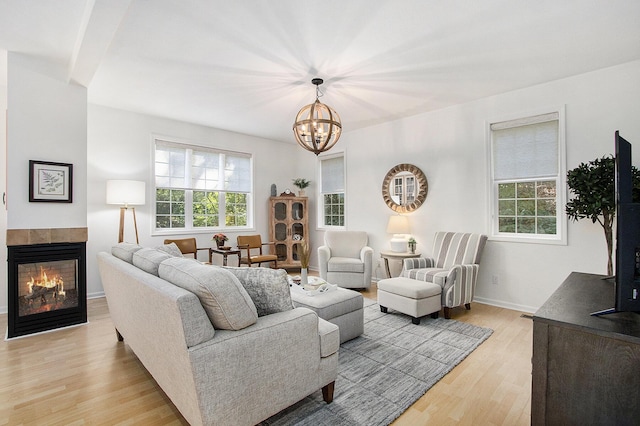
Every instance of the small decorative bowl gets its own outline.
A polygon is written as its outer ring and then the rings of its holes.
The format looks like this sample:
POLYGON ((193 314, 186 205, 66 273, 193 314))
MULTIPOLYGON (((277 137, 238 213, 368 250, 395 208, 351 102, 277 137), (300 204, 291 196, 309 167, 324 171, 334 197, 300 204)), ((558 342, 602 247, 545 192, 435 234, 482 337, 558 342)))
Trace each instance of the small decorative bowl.
POLYGON ((223 246, 218 248, 222 249, 220 250, 224 250, 226 251, 231 249, 231 247, 229 246, 223 246))

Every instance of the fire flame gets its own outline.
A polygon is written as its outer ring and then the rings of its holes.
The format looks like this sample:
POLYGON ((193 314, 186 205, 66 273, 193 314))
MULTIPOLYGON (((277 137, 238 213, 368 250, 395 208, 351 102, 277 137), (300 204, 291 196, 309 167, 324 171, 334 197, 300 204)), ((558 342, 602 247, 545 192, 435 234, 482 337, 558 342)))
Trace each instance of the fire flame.
POLYGON ((46 273, 41 268, 41 275, 39 279, 35 279, 33 276, 27 283, 28 289, 28 294, 33 294, 33 287, 36 286, 45 288, 50 289, 54 288, 58 295, 63 296, 65 295, 64 287, 64 283, 61 277, 57 275, 50 279, 48 277, 46 273))

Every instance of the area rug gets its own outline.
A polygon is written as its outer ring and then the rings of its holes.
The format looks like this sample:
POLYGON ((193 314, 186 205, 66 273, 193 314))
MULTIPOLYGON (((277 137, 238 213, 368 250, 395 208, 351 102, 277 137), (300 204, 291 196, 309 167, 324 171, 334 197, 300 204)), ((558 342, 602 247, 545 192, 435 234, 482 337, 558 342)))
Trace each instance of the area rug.
POLYGON ((492 334, 492 330, 453 320, 423 318, 419 326, 412 324, 410 317, 390 310, 387 314, 381 313, 376 301, 365 299, 364 318, 364 335, 340 345, 338 375, 335 386, 334 400, 330 405, 323 402, 321 390, 265 421, 260 425, 324 425, 328 426, 343 425, 387 425, 392 422, 492 334))

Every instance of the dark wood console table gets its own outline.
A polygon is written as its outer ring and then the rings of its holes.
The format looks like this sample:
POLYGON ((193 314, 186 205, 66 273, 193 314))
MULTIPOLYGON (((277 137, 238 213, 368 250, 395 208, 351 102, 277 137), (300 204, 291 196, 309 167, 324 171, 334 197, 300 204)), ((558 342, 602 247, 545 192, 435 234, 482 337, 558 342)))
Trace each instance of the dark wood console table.
POLYGON ((602 280, 603 276, 573 272, 535 314, 533 320, 533 362, 531 417, 531 425, 640 425, 640 313, 618 313, 594 318, 590 313, 614 307, 614 283, 610 280, 602 280))

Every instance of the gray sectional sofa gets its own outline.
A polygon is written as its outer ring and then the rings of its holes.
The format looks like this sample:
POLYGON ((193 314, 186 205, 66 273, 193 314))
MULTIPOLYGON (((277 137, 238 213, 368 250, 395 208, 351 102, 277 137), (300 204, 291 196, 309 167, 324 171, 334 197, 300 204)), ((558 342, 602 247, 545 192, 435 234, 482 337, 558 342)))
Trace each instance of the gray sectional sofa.
POLYGON ((260 268, 223 268, 203 264, 159 250, 122 243, 113 247, 111 253, 98 253, 98 265, 110 312, 119 339, 129 345, 138 358, 189 423, 195 425, 254 425, 320 389, 326 402, 331 402, 337 372, 339 341, 338 327, 321 319, 310 309, 292 307, 285 271, 260 268))

